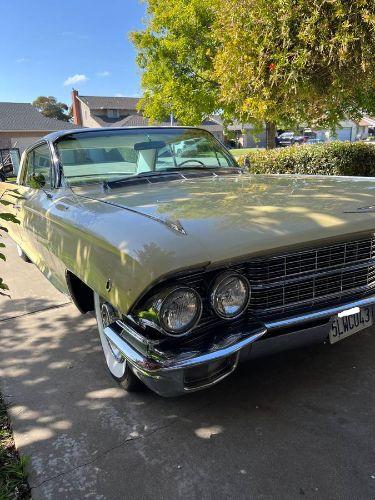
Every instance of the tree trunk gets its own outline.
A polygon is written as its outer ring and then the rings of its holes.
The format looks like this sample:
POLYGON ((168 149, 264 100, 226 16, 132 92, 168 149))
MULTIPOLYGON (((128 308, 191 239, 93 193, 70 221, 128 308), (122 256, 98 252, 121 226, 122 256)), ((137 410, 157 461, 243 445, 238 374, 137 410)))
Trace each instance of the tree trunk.
POLYGON ((272 149, 276 147, 276 143, 275 139, 276 133, 276 124, 273 122, 266 122, 266 148, 268 149, 272 149))

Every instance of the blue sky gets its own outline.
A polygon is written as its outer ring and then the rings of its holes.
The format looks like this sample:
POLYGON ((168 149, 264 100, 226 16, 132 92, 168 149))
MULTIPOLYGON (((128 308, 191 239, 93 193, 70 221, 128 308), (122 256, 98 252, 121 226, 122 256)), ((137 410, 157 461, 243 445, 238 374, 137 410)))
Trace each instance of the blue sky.
POLYGON ((0 0, 0 48, 1 58, 0 81, 0 101, 30 102, 40 95, 52 95, 70 105, 70 92, 73 85, 83 95, 120 95, 133 96, 140 95, 139 72, 135 62, 135 51, 128 39, 128 32, 142 27, 142 21, 145 17, 145 5, 137 0, 0 0))

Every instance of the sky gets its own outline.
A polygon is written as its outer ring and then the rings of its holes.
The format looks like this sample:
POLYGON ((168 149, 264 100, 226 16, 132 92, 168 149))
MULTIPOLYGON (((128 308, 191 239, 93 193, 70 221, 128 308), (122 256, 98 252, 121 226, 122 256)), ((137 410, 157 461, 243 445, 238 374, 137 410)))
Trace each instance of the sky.
POLYGON ((141 95, 139 70, 135 61, 136 53, 128 37, 130 31, 141 29, 145 15, 145 4, 135 0, 0 0, 0 101, 21 102, 31 102, 40 95, 51 95, 70 105, 70 93, 73 86, 83 95, 136 96, 141 95))

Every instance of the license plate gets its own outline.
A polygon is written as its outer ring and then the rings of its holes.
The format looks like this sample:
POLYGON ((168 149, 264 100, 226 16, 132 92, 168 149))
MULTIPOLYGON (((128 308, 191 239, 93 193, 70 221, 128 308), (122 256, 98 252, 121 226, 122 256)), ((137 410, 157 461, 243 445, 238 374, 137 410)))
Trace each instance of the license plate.
POLYGON ((372 308, 365 307, 356 312, 353 314, 344 315, 341 317, 336 317, 333 322, 329 335, 330 343, 335 343, 356 333, 372 325, 373 323, 373 319, 372 308))

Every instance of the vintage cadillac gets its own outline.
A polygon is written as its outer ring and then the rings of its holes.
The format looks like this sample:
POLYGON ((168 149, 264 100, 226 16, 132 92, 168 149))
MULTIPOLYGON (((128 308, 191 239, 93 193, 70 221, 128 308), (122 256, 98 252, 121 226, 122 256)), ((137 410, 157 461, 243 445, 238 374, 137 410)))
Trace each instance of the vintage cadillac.
POLYGON ((0 194, 21 221, 19 225, 9 224, 9 230, 24 260, 33 262, 58 289, 69 295, 81 312, 95 311, 105 361, 111 375, 125 390, 134 391, 144 384, 162 396, 176 396, 212 386, 231 374, 242 360, 316 342, 334 343, 372 325, 375 277, 374 212, 375 180, 358 178, 286 175, 251 175, 243 171, 222 144, 206 131, 187 127, 146 127, 71 130, 48 135, 24 152, 16 184, 0 183, 0 194))

